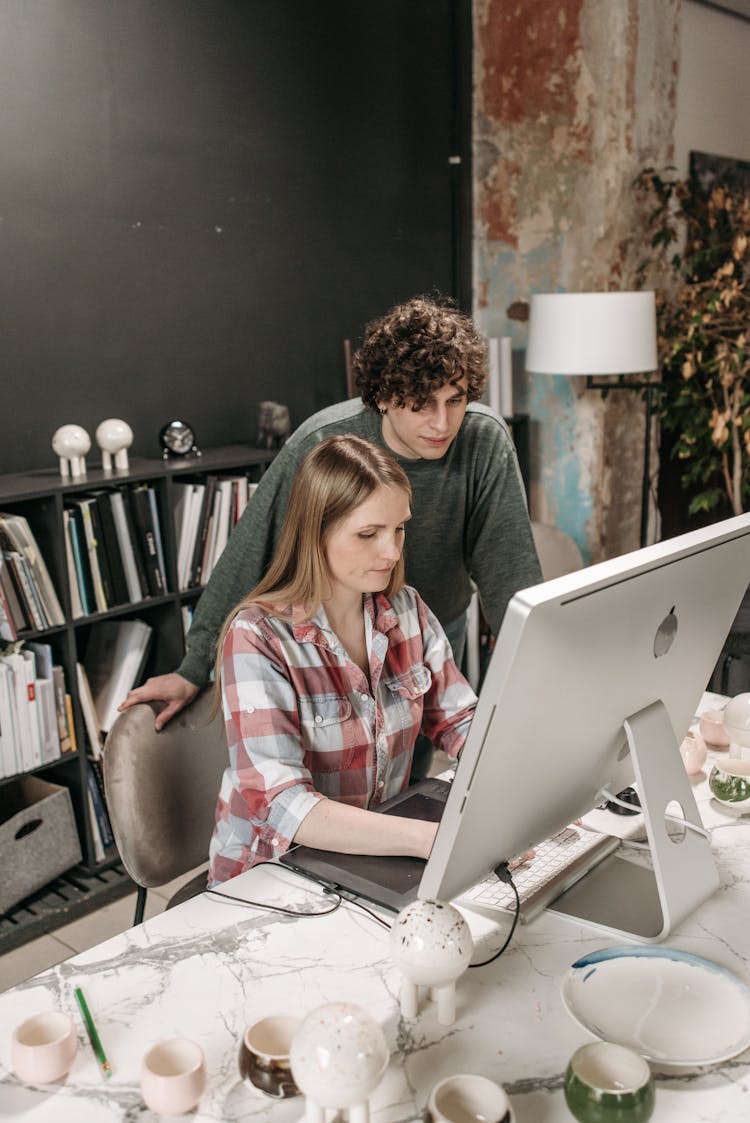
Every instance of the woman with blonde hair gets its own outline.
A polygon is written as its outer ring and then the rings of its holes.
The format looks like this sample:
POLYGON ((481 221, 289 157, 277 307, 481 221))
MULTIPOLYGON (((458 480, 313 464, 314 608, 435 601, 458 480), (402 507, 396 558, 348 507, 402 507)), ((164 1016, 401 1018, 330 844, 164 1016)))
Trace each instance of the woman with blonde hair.
POLYGON ((339 852, 428 857, 437 825, 372 811, 407 786, 415 740, 420 731, 455 758, 463 746, 476 703, 475 695, 456 667, 444 630, 413 588, 404 584, 403 548, 406 523, 410 517, 410 486, 404 471, 386 451, 357 436, 333 436, 316 445, 304 459, 295 478, 279 544, 266 576, 238 605, 225 624, 218 644, 217 679, 226 725, 230 762, 222 780, 210 850, 209 884, 225 881, 255 864, 283 854, 293 842, 339 852))

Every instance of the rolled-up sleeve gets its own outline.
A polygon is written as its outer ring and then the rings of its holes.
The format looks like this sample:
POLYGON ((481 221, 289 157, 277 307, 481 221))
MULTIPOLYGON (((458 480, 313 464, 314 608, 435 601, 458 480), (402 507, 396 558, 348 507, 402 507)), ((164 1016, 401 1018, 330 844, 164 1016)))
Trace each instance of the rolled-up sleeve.
POLYGON ((431 674, 432 682, 424 698, 422 732, 436 745, 453 758, 458 756, 466 739, 476 706, 477 698, 469 683, 457 668, 449 642, 438 620, 417 593, 416 600, 424 653, 423 659, 431 674))
POLYGON ((323 795, 314 790, 313 779, 305 765, 296 697, 287 666, 276 643, 255 624, 237 619, 227 633, 222 652, 222 696, 230 765, 224 774, 218 800, 215 831, 211 842, 209 880, 223 881, 255 863, 287 851, 302 821, 323 795))

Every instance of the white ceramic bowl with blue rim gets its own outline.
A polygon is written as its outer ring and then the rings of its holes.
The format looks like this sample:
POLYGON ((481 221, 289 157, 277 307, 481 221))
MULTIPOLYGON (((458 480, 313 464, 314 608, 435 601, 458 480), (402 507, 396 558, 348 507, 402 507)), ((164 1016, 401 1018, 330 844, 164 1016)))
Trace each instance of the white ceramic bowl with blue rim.
POLYGON ((689 1067, 719 1063, 735 1056, 750 1046, 750 988, 728 969, 700 957, 669 946, 633 946, 604 948, 584 956, 571 966, 561 984, 562 999, 571 1016, 595 1037, 632 1048, 648 1060, 668 1067, 689 1067))

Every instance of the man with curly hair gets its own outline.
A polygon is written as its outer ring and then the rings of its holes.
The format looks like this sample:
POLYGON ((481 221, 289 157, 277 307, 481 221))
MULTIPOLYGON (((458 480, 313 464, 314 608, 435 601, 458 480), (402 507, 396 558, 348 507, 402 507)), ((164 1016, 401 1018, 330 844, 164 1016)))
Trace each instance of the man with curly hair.
POLYGON ((120 709, 142 701, 165 702, 155 722, 159 729, 187 704, 210 679, 217 637, 228 613, 264 576, 276 547, 294 475, 311 446, 331 435, 349 434, 362 437, 390 451, 407 474, 412 490, 412 517, 405 537, 406 582, 415 587, 443 625, 460 666, 465 643, 466 612, 475 582, 492 632, 497 634, 508 602, 516 591, 542 580, 514 448, 505 422, 479 401, 487 379, 486 345, 469 318, 454 307, 425 297, 414 297, 369 324, 353 362, 360 397, 324 409, 307 420, 292 435, 267 470, 223 552, 196 607, 183 661, 175 673, 154 677, 128 694, 120 709))

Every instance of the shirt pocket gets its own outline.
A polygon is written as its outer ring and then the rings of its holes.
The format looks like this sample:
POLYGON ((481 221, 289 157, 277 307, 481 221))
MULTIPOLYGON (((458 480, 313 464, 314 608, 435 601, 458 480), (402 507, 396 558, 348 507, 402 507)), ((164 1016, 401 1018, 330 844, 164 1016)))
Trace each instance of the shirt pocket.
POLYGON ((388 692, 387 715, 386 719, 394 753, 408 753, 413 750, 416 738, 421 728, 424 708, 424 696, 432 684, 432 676, 430 670, 422 663, 412 665, 408 670, 383 681, 388 692))
POLYGON ((391 692, 400 696, 410 702, 419 702, 429 689, 432 683, 432 676, 428 667, 421 663, 411 667, 406 671, 389 679, 385 680, 385 685, 391 692))
POLYGON ((299 697, 298 708, 305 751, 310 754, 310 772, 339 772, 348 767, 351 754, 347 748, 348 742, 346 724, 352 716, 351 702, 346 696, 332 695, 299 697))

